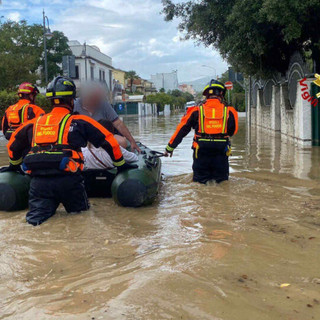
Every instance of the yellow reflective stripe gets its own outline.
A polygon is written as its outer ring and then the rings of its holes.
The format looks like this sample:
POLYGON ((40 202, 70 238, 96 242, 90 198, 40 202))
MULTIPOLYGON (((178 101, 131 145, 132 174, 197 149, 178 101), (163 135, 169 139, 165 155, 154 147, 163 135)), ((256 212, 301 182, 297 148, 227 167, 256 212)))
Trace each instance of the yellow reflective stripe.
MULTIPOLYGON (((66 91, 62 92, 55 92, 55 95, 58 96, 64 96, 73 95, 74 92, 72 91, 66 91)), ((49 97, 53 96, 53 93, 51 92, 49 92, 45 94, 47 95, 45 96, 49 97)))
POLYGON ((36 155, 40 153, 43 154, 41 153, 48 154, 63 154, 63 152, 57 152, 59 151, 56 152, 44 151, 40 151, 37 153, 31 153, 27 155, 30 156, 36 155))
POLYGON ((209 87, 218 87, 224 89, 226 88, 222 85, 216 84, 214 84, 209 87))
POLYGON ((202 130, 199 132, 204 133, 204 118, 203 105, 200 105, 200 126, 201 126, 200 130, 202 130))
POLYGON ((198 157, 198 155, 199 145, 196 146, 195 155, 196 160, 198 157))
POLYGON ((209 88, 218 87, 224 89, 226 88, 222 85, 216 84, 211 84, 213 85, 208 85, 204 88, 203 92, 204 91, 209 88))
POLYGON ((228 140, 224 139, 209 139, 201 138, 197 140, 200 141, 208 141, 221 142, 225 142, 228 140))
POLYGON ((25 104, 22 108, 21 117, 21 122, 23 125, 24 121, 24 113, 27 106, 29 106, 29 104, 25 104))
POLYGON ((167 144, 166 149, 168 152, 173 152, 174 150, 174 148, 173 148, 168 145, 167 144))
POLYGON ((124 165, 125 164, 125 160, 124 159, 122 160, 117 162, 115 161, 113 162, 114 166, 118 167, 124 165))
POLYGON ((64 131, 66 124, 67 121, 71 115, 69 114, 65 116, 62 121, 59 132, 58 140, 58 144, 62 144, 63 137, 64 131))
POLYGON ((224 111, 224 115, 223 124, 222 133, 225 133, 226 126, 227 120, 227 108, 229 107, 225 106, 224 111))
POLYGON ((23 161, 23 159, 21 158, 17 160, 14 160, 10 159, 9 162, 13 165, 18 165, 22 163, 23 161))
POLYGON ((31 93, 31 90, 27 89, 19 89, 19 92, 22 92, 31 93))
POLYGON ((37 130, 38 123, 43 115, 41 115, 36 122, 35 126, 34 127, 33 138, 32 145, 34 148, 37 144, 33 141, 35 141, 35 138, 37 130))

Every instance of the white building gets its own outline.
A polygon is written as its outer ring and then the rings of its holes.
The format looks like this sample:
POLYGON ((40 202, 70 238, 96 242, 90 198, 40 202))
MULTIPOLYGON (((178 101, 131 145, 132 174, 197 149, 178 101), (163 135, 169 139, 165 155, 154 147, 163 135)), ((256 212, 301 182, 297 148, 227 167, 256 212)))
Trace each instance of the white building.
POLYGON ((163 88, 165 89, 165 91, 173 90, 178 89, 178 79, 177 70, 175 70, 170 73, 158 73, 154 75, 151 75, 151 81, 155 86, 158 91, 163 88))
POLYGON ((80 41, 69 41, 68 44, 75 58, 76 76, 74 80, 77 86, 81 87, 81 82, 85 82, 87 80, 91 80, 105 82, 111 92, 113 87, 112 70, 112 58, 102 53, 98 47, 93 45, 80 44, 80 41))

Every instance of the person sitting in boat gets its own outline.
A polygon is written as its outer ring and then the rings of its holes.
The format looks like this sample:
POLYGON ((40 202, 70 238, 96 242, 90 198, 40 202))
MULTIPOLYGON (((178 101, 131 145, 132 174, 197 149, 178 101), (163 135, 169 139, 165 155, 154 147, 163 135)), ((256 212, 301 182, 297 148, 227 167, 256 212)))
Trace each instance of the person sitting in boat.
POLYGON ((80 98, 75 100, 74 112, 78 113, 82 115, 86 115, 98 121, 102 119, 108 120, 112 122, 117 131, 130 142, 132 150, 140 151, 140 149, 136 143, 136 142, 129 130, 112 107, 112 106, 108 101, 108 95, 107 88, 98 82, 92 81, 84 84, 81 88, 80 98))
MULTIPOLYGON (((82 148, 82 152, 84 157, 84 170, 95 169, 109 169, 114 168, 113 162, 111 158, 107 152, 102 148, 95 148, 90 142, 86 148, 82 148)), ((118 142, 125 161, 129 163, 138 161, 138 156, 134 153, 126 150, 127 143, 126 138, 119 135, 115 134, 115 129, 111 121, 106 120, 102 119, 98 121, 101 125, 114 135, 114 137, 118 142)))

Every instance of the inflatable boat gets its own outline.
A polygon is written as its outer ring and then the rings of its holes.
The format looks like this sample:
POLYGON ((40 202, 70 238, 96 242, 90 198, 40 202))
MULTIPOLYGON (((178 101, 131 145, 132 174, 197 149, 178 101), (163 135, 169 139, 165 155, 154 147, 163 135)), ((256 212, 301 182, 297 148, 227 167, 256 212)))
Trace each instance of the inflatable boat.
MULTIPOLYGON (((158 193, 161 179, 161 161, 157 152, 152 150, 140 143, 137 143, 142 152, 138 156, 138 161, 134 163, 137 164, 138 168, 125 171, 118 174, 116 169, 104 170, 86 170, 82 172, 84 179, 87 192, 89 198, 98 197, 112 197, 117 204, 127 207, 138 207, 151 204, 155 199, 158 193)), ((9 211, 22 210, 28 208, 28 194, 30 182, 30 176, 24 175, 14 172, 4 172, 0 174, 0 211, 9 211)))

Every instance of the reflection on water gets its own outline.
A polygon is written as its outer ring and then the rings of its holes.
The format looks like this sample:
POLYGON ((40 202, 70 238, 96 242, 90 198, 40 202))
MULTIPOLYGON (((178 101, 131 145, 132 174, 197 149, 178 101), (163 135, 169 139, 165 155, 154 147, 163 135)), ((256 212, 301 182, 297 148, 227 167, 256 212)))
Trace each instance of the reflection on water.
MULTIPOLYGON (((62 209, 46 223, 35 229, 24 222, 25 212, 0 213, 0 319, 202 319, 244 320, 253 319, 320 319, 319 233, 320 221, 319 148, 301 149, 265 131, 253 130, 249 134, 245 132, 244 120, 242 118, 239 133, 233 140, 232 173, 230 181, 218 185, 212 184, 204 186, 192 182, 191 157, 191 133, 175 151, 173 159, 163 159, 164 178, 157 203, 149 207, 137 209, 118 208, 111 199, 92 199, 92 209, 86 213, 74 216, 67 215, 62 209), (291 285, 280 289, 284 282, 291 285)), ((129 117, 124 119, 136 137, 147 145, 159 151, 164 150, 180 116, 152 118, 129 117)), ((6 156, 2 139, 0 153, 0 162, 5 165, 6 156)))

